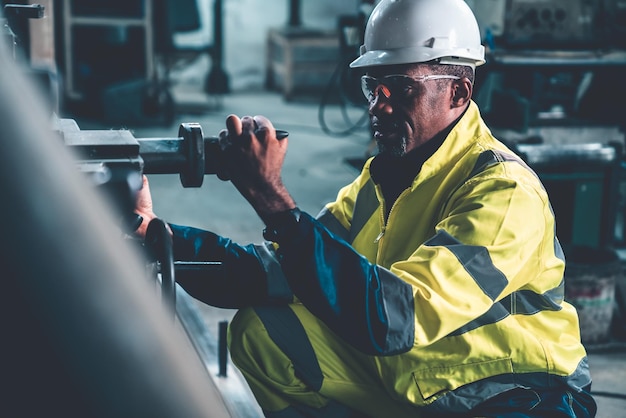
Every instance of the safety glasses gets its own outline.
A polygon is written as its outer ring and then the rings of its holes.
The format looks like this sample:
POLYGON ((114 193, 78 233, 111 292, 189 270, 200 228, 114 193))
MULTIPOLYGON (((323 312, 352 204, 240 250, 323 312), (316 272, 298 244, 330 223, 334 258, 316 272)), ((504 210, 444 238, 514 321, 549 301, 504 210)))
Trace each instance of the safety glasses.
POLYGON ((431 80, 446 79, 460 79, 460 77, 451 75, 426 75, 414 77, 406 75, 399 74, 397 75, 390 75, 378 78, 365 75, 361 77, 361 85, 362 91, 368 101, 372 102, 381 92, 386 99, 405 99, 410 93, 411 89, 415 87, 416 83, 420 83, 431 80))

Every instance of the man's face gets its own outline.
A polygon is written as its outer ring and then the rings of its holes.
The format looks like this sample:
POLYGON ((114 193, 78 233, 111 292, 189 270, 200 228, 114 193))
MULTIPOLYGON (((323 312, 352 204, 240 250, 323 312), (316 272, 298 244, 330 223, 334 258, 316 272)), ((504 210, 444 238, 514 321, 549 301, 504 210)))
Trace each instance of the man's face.
POLYGON ((396 156, 401 156, 429 140, 448 125, 447 113, 450 109, 450 86, 452 79, 434 77, 430 67, 426 65, 397 65, 391 66, 372 67, 368 70, 365 83, 371 93, 368 98, 371 128, 380 152, 396 156))

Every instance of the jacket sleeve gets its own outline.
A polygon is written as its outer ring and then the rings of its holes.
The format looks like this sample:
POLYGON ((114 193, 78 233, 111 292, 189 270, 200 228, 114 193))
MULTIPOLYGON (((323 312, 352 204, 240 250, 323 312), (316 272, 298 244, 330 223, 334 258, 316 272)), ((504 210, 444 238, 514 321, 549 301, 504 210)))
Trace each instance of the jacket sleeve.
POLYGON ((279 255, 282 267, 291 288, 300 301, 315 315, 323 321, 335 332, 360 351, 373 355, 391 355, 408 351, 413 347, 414 335, 413 329, 414 319, 413 299, 411 286, 401 280, 387 270, 370 262, 354 250, 350 244, 332 233, 319 222, 306 213, 301 214, 297 232, 289 234, 286 240, 279 242, 279 255))
POLYGON ((287 303, 293 301, 293 294, 333 330, 358 349, 368 354, 383 355, 408 351, 413 346, 413 311, 411 287, 397 278, 387 270, 369 262, 342 239, 330 232, 320 222, 303 212, 296 232, 288 235, 293 238, 276 253, 272 244, 242 246, 211 232, 185 226, 170 224, 173 234, 175 259, 187 261, 220 261, 221 269, 176 272, 176 281, 192 296, 205 303, 219 307, 232 308, 273 303, 287 303))
POLYGON ((210 305, 225 308, 239 308, 256 304, 283 303, 291 301, 293 297, 273 253, 273 247, 266 245, 252 245, 242 246, 211 232, 185 226, 170 224, 173 236, 174 259, 181 261, 192 261, 219 262, 218 266, 205 269, 176 271, 176 280, 191 296, 210 305))

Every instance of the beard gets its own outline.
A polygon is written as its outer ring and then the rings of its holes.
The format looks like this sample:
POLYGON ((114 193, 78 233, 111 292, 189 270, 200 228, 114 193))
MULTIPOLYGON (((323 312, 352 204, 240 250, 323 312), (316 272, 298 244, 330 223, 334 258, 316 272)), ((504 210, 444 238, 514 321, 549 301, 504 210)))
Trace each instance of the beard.
POLYGON ((401 157, 405 155, 407 151, 407 147, 408 139, 406 130, 404 128, 404 124, 402 120, 397 118, 390 118, 373 116, 371 119, 371 129, 377 144, 379 154, 382 154, 393 157, 401 157))
POLYGON ((376 139, 379 154, 382 154, 394 157, 401 157, 405 155, 407 151, 407 140, 406 136, 402 135, 398 135, 393 138, 376 139))

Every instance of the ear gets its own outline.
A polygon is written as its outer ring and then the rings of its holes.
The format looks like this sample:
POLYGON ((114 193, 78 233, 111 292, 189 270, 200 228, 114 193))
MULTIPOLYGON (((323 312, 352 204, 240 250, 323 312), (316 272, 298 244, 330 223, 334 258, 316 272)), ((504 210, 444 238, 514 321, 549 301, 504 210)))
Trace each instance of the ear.
POLYGON ((473 86, 471 82, 467 77, 463 77, 462 79, 456 80, 452 83, 452 96, 451 107, 462 107, 466 105, 471 99, 473 90, 473 86))

